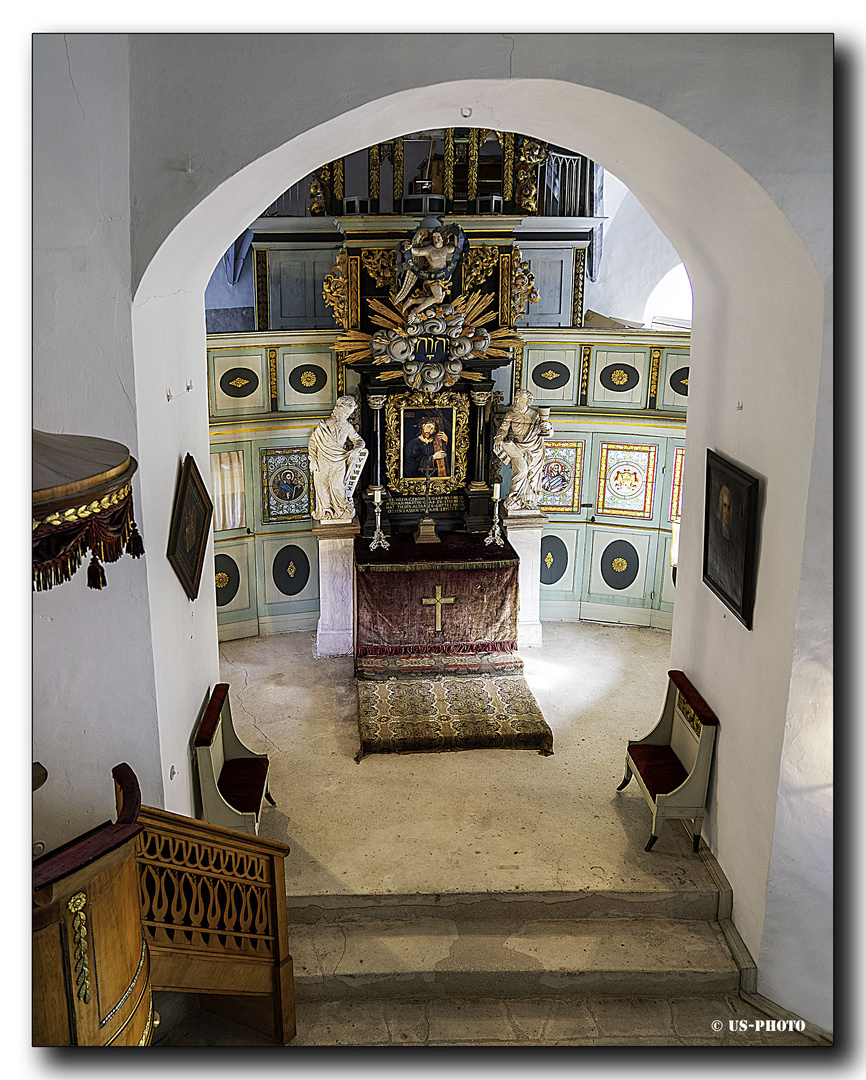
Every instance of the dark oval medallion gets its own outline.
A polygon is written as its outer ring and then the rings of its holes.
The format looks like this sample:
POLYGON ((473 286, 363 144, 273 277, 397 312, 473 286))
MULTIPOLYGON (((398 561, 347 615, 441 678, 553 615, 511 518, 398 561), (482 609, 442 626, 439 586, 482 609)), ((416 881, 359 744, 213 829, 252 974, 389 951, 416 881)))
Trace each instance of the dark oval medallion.
POLYGON ((669 384, 672 390, 679 395, 688 396, 689 367, 682 367, 673 372, 669 379, 669 384))
POLYGON ((620 590, 628 588, 636 579, 639 569, 639 556, 632 544, 625 540, 619 539, 607 545, 601 557, 600 569, 605 582, 611 589, 620 590))
POLYGON ((552 535, 542 536, 541 547, 541 565, 540 580, 542 584, 550 585, 560 581, 568 565, 568 553, 565 544, 558 536, 552 535))
POLYGON ((252 369, 237 367, 228 370, 221 376, 219 384, 221 391, 228 396, 238 398, 244 398, 255 392, 259 385, 259 377, 252 369))
POLYGON ((328 379, 326 371, 318 365, 310 364, 299 364, 290 372, 288 380, 291 388, 295 391, 302 394, 313 394, 318 392, 326 386, 328 379))
POLYGON ((218 608, 227 605, 234 599, 238 592, 240 584, 240 569, 232 557, 224 553, 216 554, 214 561, 216 593, 216 601, 218 608))
POLYGON ((292 596, 301 592, 307 585, 310 575, 310 564, 306 553, 299 547, 295 545, 286 545, 277 553, 272 563, 272 575, 275 586, 285 595, 292 596))
POLYGON ((599 380, 604 388, 613 392, 627 392, 636 386, 640 379, 640 372, 633 366, 622 363, 613 363, 604 368, 599 375, 599 380))
POLYGON ((533 383, 543 389, 556 389, 561 387, 569 381, 571 373, 568 367, 560 362, 551 361, 539 364, 532 370, 531 377, 533 383))

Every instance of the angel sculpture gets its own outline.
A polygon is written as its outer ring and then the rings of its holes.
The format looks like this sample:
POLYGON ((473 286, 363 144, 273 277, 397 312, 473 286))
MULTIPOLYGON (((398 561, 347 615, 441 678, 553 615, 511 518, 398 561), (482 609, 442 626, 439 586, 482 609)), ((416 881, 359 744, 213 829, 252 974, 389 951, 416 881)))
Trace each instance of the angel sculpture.
POLYGON ((398 293, 393 302, 398 308, 410 294, 418 281, 422 282, 425 291, 404 306, 403 311, 407 318, 412 315, 417 316, 443 302, 450 289, 450 279, 462 254, 465 243, 465 235, 459 225, 453 225, 446 229, 439 227, 430 230, 421 227, 416 231, 411 241, 404 241, 398 248, 398 265, 405 260, 405 273, 398 293))

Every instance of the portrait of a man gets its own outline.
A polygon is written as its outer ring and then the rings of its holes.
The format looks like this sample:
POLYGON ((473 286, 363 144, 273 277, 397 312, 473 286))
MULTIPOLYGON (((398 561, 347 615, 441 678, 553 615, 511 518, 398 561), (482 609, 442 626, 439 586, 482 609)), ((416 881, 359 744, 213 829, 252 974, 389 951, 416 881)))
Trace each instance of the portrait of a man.
POLYGON ((754 592, 757 497, 758 481, 708 450, 703 580, 749 628, 754 592))
POLYGON ((432 479, 451 477, 453 470, 453 411, 449 409, 404 409, 403 414, 403 435, 402 476, 408 478, 424 478, 429 474, 432 479))

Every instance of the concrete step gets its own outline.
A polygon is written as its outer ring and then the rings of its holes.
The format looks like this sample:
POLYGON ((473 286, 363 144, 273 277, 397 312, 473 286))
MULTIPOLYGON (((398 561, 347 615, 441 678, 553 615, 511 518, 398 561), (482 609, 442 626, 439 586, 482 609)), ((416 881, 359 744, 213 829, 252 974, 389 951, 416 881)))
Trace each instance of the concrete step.
POLYGON ((314 924, 356 919, 366 914, 397 919, 448 917, 458 922, 505 919, 526 921, 535 920, 597 918, 632 918, 643 917, 700 920, 714 920, 720 917, 718 888, 709 883, 706 887, 693 887, 689 889, 619 890, 599 889, 576 892, 550 892, 410 894, 358 895, 340 894, 286 897, 289 923, 314 924))
POLYGON ((634 918, 474 919, 458 921, 442 913, 432 917, 393 918, 378 910, 375 914, 356 911, 352 917, 289 923, 289 946, 293 960, 297 1001, 330 1001, 352 999, 428 999, 447 996, 501 998, 549 997, 555 995, 604 995, 638 997, 669 997, 674 995, 736 993, 740 975, 717 922, 649 917, 634 918))

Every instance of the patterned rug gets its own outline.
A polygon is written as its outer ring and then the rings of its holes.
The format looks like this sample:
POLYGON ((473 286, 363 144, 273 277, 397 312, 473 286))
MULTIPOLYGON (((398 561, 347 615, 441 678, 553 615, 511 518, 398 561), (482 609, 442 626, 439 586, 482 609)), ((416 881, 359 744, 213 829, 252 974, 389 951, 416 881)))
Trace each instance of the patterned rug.
POLYGON ((478 749, 532 750, 546 756, 553 754, 553 736, 522 674, 488 675, 465 675, 447 676, 358 679, 360 748, 355 760, 360 761, 367 753, 429 753, 478 749))

